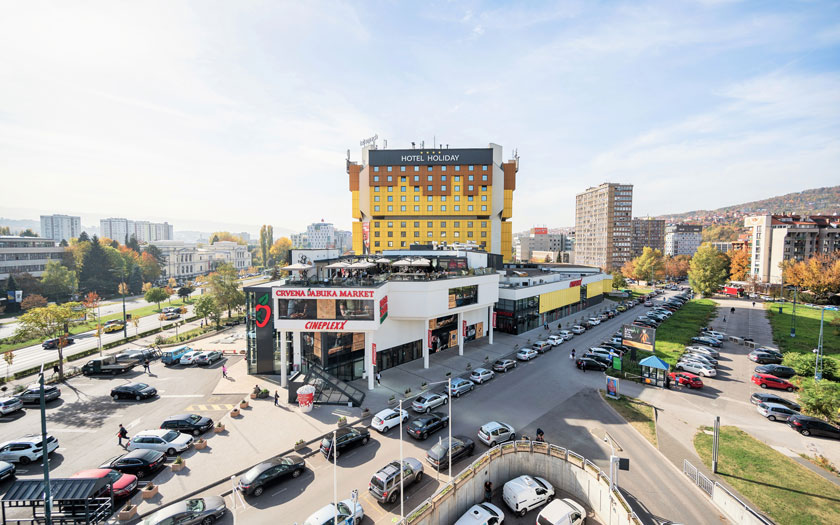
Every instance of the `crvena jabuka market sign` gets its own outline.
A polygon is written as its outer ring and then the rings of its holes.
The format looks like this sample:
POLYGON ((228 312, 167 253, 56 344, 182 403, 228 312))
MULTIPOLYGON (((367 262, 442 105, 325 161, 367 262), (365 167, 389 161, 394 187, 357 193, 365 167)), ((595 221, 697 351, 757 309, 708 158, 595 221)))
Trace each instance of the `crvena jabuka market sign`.
POLYGON ((471 149, 433 149, 383 150, 370 150, 368 160, 370 166, 419 165, 491 165, 493 160, 493 150, 489 148, 473 148, 471 149))
POLYGON ((378 328, 376 306, 376 290, 352 288, 284 288, 272 289, 275 308, 274 312, 275 330, 328 331, 347 332, 371 330, 378 328))

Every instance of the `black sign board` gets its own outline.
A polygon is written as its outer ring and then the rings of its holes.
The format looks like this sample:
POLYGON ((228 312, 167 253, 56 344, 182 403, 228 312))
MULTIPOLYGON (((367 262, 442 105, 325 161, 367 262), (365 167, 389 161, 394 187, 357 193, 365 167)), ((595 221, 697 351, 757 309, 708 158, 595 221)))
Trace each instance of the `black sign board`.
POLYGON ((369 150, 369 165, 375 166, 424 165, 490 165, 493 161, 493 150, 489 148, 472 148, 470 149, 443 149, 373 150, 369 150))
POLYGON ((655 329, 653 328, 635 325, 623 325, 622 330, 622 344, 626 346, 652 352, 654 351, 655 335, 655 329))

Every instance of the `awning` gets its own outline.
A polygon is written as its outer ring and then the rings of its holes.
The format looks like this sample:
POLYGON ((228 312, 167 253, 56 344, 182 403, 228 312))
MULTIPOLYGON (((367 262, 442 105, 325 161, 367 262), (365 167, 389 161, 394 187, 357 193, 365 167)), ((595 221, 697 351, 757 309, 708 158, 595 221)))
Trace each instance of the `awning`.
POLYGON ((652 368, 664 370, 668 370, 670 367, 670 365, 661 359, 654 355, 652 355, 640 361, 639 364, 641 366, 646 366, 652 368))
POLYGON ((380 264, 391 264, 392 261, 389 259, 385 258, 381 258, 376 260, 373 262, 380 264))
POLYGON ((365 261, 359 261, 348 266, 348 268, 353 269, 365 269, 370 268, 376 266, 375 264, 365 261))

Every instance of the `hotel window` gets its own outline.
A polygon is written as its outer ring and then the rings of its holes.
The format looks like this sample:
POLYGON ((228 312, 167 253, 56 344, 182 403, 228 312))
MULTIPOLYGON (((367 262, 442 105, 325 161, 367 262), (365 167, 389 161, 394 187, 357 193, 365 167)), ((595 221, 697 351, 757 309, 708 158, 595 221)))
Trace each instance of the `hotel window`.
POLYGON ((401 206, 401 211, 406 211, 406 206, 404 205, 401 206))
POLYGON ((387 196, 387 201, 389 202, 393 202, 393 196, 389 196, 391 195, 387 196))
POLYGON ((427 181, 431 182, 432 180, 433 182, 433 177, 432 175, 428 175, 427 177, 427 181))
POLYGON ((455 192, 459 192, 460 190, 460 186, 455 184, 454 189, 455 192))
POLYGON ((442 185, 441 187, 441 191, 447 191, 447 187, 446 185, 442 185))
POLYGON ((427 202, 432 202, 433 200, 433 196, 427 196, 427 202))
POLYGON ((433 234, 432 232, 427 232, 427 237, 430 238, 434 235, 433 234))
POLYGON ((419 205, 415 205, 414 207, 414 211, 418 212, 420 211, 420 207, 419 205))
POLYGON ((419 177, 420 176, 416 175, 414 177, 414 182, 419 182, 419 177))
POLYGON ((453 177, 455 182, 460 182, 461 178, 461 177, 457 175, 453 177))
POLYGON ((447 200, 447 196, 446 195, 442 195, 440 198, 442 202, 445 202, 447 200))
POLYGON ((456 228, 460 228, 460 221, 454 221, 454 227, 456 228))
POLYGON ((392 172, 392 166, 388 166, 387 169, 388 172, 392 172))
POLYGON ((401 242, 400 246, 402 247, 406 247, 406 241, 401 241, 401 242))
POLYGON ((433 228, 433 222, 431 221, 427 221, 427 228, 433 228))
POLYGON ((441 171, 447 171, 447 166, 443 165, 445 166, 441 166, 441 171))
POLYGON ((374 227, 377 228, 381 227, 380 226, 380 223, 377 221, 374 222, 374 227))
POLYGON ((374 233, 374 237, 380 237, 380 231, 375 231, 374 233))
POLYGON ((460 233, 459 231, 455 231, 453 234, 456 238, 460 237, 460 233))
POLYGON ((446 221, 440 221, 440 227, 442 228, 446 228, 446 221))
POLYGON ((487 226, 487 222, 482 220, 481 225, 482 228, 486 228, 487 226))
POLYGON ((431 172, 432 170, 433 172, 433 166, 427 166, 427 171, 431 172))
POLYGON ((420 191, 420 186, 415 186, 413 187, 414 191, 420 191))
POLYGON ((373 178, 374 182, 378 182, 379 180, 379 176, 376 176, 376 174, 373 178))
POLYGON ((415 238, 418 238, 420 236, 420 232, 418 231, 414 231, 413 233, 415 238))
POLYGON ((387 223, 387 227, 389 228, 393 228, 393 223, 392 221, 388 221, 387 223))
POLYGON ((454 207, 454 211, 460 211, 460 205, 455 205, 454 207))
POLYGON ((399 232, 401 233, 401 237, 406 237, 407 235, 408 234, 404 231, 399 232))
POLYGON ((473 197, 474 196, 471 195, 467 196, 468 201, 471 201, 469 202, 473 201, 473 197))
POLYGON ((433 211, 433 207, 432 205, 428 205, 427 207, 427 211, 431 212, 433 211))
POLYGON ((380 207, 379 205, 375 205, 374 207, 374 211, 380 211, 380 207))
POLYGON ((468 181, 473 181, 474 180, 474 176, 472 174, 468 175, 468 181))
POLYGON ((456 202, 460 201, 460 197, 462 196, 459 195, 455 195, 454 198, 456 202))
POLYGON ((375 241, 374 244, 375 247, 379 247, 380 246, 380 242, 379 241, 375 241))
POLYGON ((379 172, 379 167, 377 166, 374 167, 374 172, 379 172))
POLYGON ((387 189, 388 192, 393 192, 393 186, 388 186, 387 189))
POLYGON ((458 165, 455 166, 455 170, 456 172, 461 170, 459 169, 462 168, 458 165))
POLYGON ((419 228, 420 227, 420 223, 419 221, 415 221, 413 224, 414 229, 415 228, 419 228))
POLYGON ((487 171, 488 169, 488 165, 483 165, 482 168, 483 171, 487 171))
POLYGON ((482 188, 481 192, 482 191, 487 191, 487 187, 486 185, 482 185, 481 189, 482 188))
MULTIPOLYGON (((406 170, 406 166, 401 166, 400 169, 401 172, 405 172, 406 170)), ((403 180, 404 182, 404 178, 403 176, 403 180)))
POLYGON ((427 185, 427 191, 433 191, 433 186, 429 185, 428 187, 427 185))
POLYGON ((414 196, 414 201, 417 202, 419 202, 420 198, 419 194, 414 196))
POLYGON ((374 192, 378 192, 380 191, 380 187, 379 186, 375 186, 374 188, 374 192))
POLYGON ((406 186, 401 186, 401 190, 399 191, 404 192, 408 191, 406 186))
POLYGON ((388 231, 387 233, 387 237, 392 238, 393 236, 393 231, 388 231))
POLYGON ((487 175, 485 174, 486 175, 482 175, 482 179, 483 181, 487 181, 488 179, 487 175))
POLYGON ((482 201, 487 201, 487 197, 486 195, 482 195, 481 198, 482 201))
POLYGON ((403 195, 399 197, 401 202, 406 202, 406 197, 407 196, 403 195))
POLYGON ((392 205, 388 205, 387 207, 387 211, 393 211, 393 207, 392 205))
POLYGON ((378 196, 374 196, 374 202, 378 202, 380 201, 380 197, 377 195, 378 196))
POLYGON ((414 171, 417 172, 419 171, 419 166, 414 166, 414 171))
POLYGON ((482 211, 487 211, 487 207, 486 205, 482 205, 481 207, 482 211))
POLYGON ((393 247, 393 241, 388 241, 388 247, 393 247))
POLYGON ((468 205, 468 210, 466 211, 473 211, 473 205, 468 205))
POLYGON ((474 190, 474 186, 472 185, 468 185, 467 187, 467 191, 472 191, 474 190))
POLYGON ((446 205, 441 205, 441 211, 447 211, 446 209, 446 205))
POLYGON ((446 237, 446 233, 447 232, 443 231, 440 233, 440 237, 446 237))
POLYGON ((473 231, 468 231, 467 233, 467 237, 472 238, 473 236, 473 231))
POLYGON ((401 221, 400 226, 401 228, 405 228, 407 224, 405 221, 401 221))
POLYGON ((444 181, 444 183, 447 179, 446 175, 441 175, 441 181, 444 181))
POLYGON ((469 171, 474 171, 474 167, 473 165, 469 165, 468 168, 469 171))
POLYGON ((467 227, 469 228, 473 228, 473 221, 468 221, 467 223, 467 227))
POLYGON ((486 231, 482 231, 481 233, 481 237, 485 238, 487 237, 487 233, 486 231))

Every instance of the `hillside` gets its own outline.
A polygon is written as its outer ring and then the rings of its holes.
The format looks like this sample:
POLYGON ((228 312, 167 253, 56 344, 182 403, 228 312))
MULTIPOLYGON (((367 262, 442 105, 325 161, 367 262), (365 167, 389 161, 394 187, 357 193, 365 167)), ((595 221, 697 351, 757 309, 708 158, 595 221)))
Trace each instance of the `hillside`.
POLYGON ((840 186, 817 188, 746 203, 729 206, 713 210, 698 210, 677 214, 659 216, 670 222, 681 222, 686 221, 703 224, 742 223, 742 216, 761 213, 776 213, 823 214, 827 215, 840 214, 840 186))

